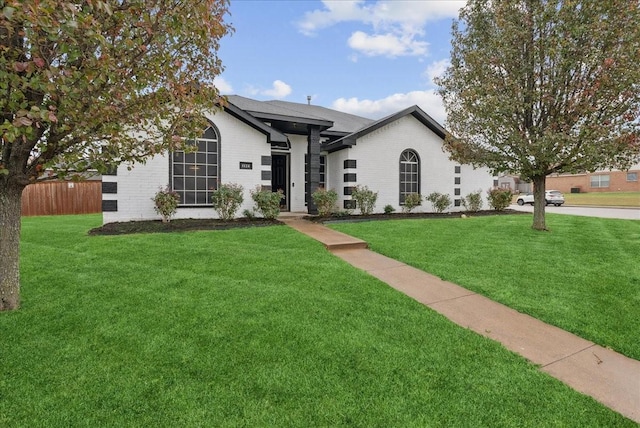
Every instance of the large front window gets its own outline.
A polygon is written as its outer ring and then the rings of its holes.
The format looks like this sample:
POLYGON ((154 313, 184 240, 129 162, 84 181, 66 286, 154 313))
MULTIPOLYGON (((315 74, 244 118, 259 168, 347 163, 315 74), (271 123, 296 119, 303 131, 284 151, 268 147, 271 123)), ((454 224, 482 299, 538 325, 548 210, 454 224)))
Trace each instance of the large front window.
POLYGON ((420 194, 420 161, 418 155, 415 151, 409 149, 402 152, 400 159, 400 199, 399 201, 400 205, 404 205, 405 201, 407 195, 414 193, 420 194))
POLYGON ((172 178, 172 187, 180 196, 180 206, 188 206, 211 205, 211 192, 217 189, 219 173, 219 139, 213 127, 208 127, 201 138, 185 142, 195 147, 196 151, 173 151, 171 164, 172 178))

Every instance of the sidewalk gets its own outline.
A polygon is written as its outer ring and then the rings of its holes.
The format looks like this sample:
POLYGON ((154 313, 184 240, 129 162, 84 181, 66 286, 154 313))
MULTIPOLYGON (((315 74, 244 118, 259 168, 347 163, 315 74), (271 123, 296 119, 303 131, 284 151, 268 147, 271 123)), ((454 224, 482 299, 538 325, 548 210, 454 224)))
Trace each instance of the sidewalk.
POLYGON ((636 422, 640 423, 640 361, 631 359, 500 304, 459 286, 397 261, 368 250, 366 242, 318 224, 297 218, 281 218, 281 220, 294 229, 324 244, 330 252, 445 316, 455 323, 499 342, 512 351, 541 366, 542 370, 555 377, 576 390, 587 395, 636 422))

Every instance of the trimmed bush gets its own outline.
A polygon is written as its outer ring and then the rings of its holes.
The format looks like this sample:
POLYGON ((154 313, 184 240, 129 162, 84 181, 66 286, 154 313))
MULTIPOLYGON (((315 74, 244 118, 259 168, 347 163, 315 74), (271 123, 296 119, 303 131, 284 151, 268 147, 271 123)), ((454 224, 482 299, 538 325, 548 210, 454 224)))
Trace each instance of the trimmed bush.
POLYGON ((356 206, 360 211, 362 215, 367 215, 372 214, 378 197, 378 192, 371 191, 367 186, 363 186, 358 185, 354 189, 352 193, 352 199, 356 202, 356 206))
POLYGON ((243 211, 243 215, 246 219, 251 220, 253 220, 255 217, 255 212, 252 210, 246 209, 244 210, 243 211))
POLYGON ((395 210, 395 209, 392 205, 388 204, 383 209, 385 214, 390 214, 394 212, 395 210))
POLYGON ((283 191, 279 189, 276 193, 269 190, 264 190, 258 185, 256 189, 250 192, 252 198, 255 203, 255 210, 262 214, 263 217, 267 219, 274 219, 278 217, 280 213, 280 207, 281 201, 284 195, 283 191))
POLYGON ((431 202, 433 206, 434 211, 437 213, 442 213, 449 208, 452 204, 451 197, 447 194, 442 194, 437 192, 433 192, 424 198, 425 200, 431 202))
POLYGON ((154 202, 154 209, 162 218, 162 223, 169 223, 172 216, 177 212, 177 208, 180 200, 180 197, 178 193, 170 189, 167 185, 164 189, 161 188, 152 199, 154 202))
POLYGON ((327 190, 323 188, 319 188, 312 194, 312 198, 320 216, 328 216, 332 214, 336 209, 336 205, 338 198, 338 193, 334 190, 327 190))
POLYGON ((244 199, 243 196, 243 188, 241 185, 233 183, 226 184, 221 184, 217 190, 212 193, 212 202, 214 210, 218 213, 219 218, 225 220, 230 220, 234 218, 237 211, 241 205, 244 199))
POLYGON ((402 211, 406 213, 410 213, 416 207, 421 205, 422 200, 422 196, 420 194, 416 193, 410 193, 412 194, 408 194, 405 198, 404 204, 402 207, 402 211))
POLYGON ((474 212, 480 211, 482 207, 483 203, 481 193, 482 195, 482 190, 478 190, 478 191, 470 193, 463 198, 462 199, 462 204, 467 211, 474 212))
POLYGON ((511 190, 507 188, 493 188, 487 191, 488 195, 488 202, 491 207, 497 211, 502 211, 508 207, 511 203, 513 196, 513 194, 511 190))

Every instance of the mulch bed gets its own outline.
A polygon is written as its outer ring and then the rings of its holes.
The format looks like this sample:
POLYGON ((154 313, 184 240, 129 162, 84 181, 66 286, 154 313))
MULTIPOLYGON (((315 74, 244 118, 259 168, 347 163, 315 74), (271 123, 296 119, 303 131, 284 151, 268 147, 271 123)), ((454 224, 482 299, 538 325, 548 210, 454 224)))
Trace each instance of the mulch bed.
POLYGON ((488 210, 483 210, 475 212, 434 213, 400 213, 361 215, 335 215, 327 217, 313 216, 305 216, 304 218, 310 221, 324 223, 349 222, 356 222, 378 220, 418 219, 433 219, 460 218, 461 216, 472 217, 521 214, 531 214, 526 212, 507 209, 502 211, 488 210))
POLYGON ((117 235, 139 233, 152 233, 175 232, 206 230, 226 230, 236 228, 257 227, 277 225, 284 225, 281 221, 276 220, 241 218, 227 221, 214 219, 179 219, 173 220, 168 223, 164 223, 160 220, 120 222, 108 223, 100 227, 89 230, 89 235, 117 235))
MULTIPOLYGON (((89 235, 118 235, 140 233, 153 233, 176 232, 206 230, 225 230, 237 228, 256 227, 279 225, 283 225, 282 221, 276 220, 240 218, 228 221, 213 219, 177 219, 165 224, 159 220, 121 222, 109 223, 89 231, 89 235)), ((401 213, 362 215, 336 215, 327 217, 313 216, 304 216, 306 220, 322 223, 353 222, 384 220, 433 218, 458 218, 464 215, 468 217, 475 217, 493 215, 531 214, 524 212, 507 209, 503 211, 487 210, 475 212, 461 212, 440 214, 434 213, 401 213)))

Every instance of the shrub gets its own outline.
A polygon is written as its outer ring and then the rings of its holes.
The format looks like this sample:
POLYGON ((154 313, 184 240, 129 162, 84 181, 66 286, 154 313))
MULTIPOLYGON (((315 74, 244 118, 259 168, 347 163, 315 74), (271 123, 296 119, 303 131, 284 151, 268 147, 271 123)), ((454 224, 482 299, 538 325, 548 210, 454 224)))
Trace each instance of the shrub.
POLYGON ((385 206, 384 209, 383 208, 385 214, 390 214, 394 212, 395 210, 395 208, 391 205, 389 204, 385 206))
POLYGON ((441 213, 448 209, 452 204, 450 196, 446 194, 442 194, 437 192, 433 192, 427 196, 426 195, 426 200, 432 203, 435 212, 441 213))
POLYGON ((251 220, 255 218, 255 212, 252 210, 247 209, 243 210, 243 215, 246 219, 251 220))
POLYGON ((508 207, 511 203, 513 196, 513 194, 511 190, 507 188, 493 188, 487 191, 488 195, 488 201, 489 205, 497 211, 502 211, 508 207))
POLYGON ((319 188, 312 194, 312 198, 318 210, 318 214, 321 216, 327 216, 334 212, 336 208, 336 204, 338 199, 338 193, 334 190, 327 190, 323 188, 319 188))
POLYGON ((478 191, 470 193, 463 198, 462 199, 462 204, 467 211, 474 212, 480 211, 482 207, 483 203, 481 193, 483 192, 479 189, 478 191))
POLYGON ((171 217, 177 212, 177 208, 180 200, 180 197, 178 193, 172 190, 168 186, 163 189, 161 188, 152 199, 154 202, 154 209, 158 214, 162 216, 162 222, 166 223, 170 222, 171 217))
POLYGON ((366 186, 361 186, 357 185, 353 190, 352 194, 352 198, 356 203, 357 208, 359 208, 362 215, 368 215, 373 212, 378 195, 378 192, 374 192, 366 186))
POLYGON ((256 189, 250 192, 252 198, 255 203, 255 210, 262 214, 263 217, 267 219, 274 219, 278 217, 280 213, 280 207, 281 201, 284 196, 283 191, 279 189, 276 193, 269 190, 264 190, 258 185, 256 189))
POLYGON ((404 204, 402 208, 402 211, 406 213, 410 213, 414 208, 421 205, 422 197, 420 194, 416 193, 410 193, 412 194, 408 194, 405 198, 404 204))
POLYGON ((214 210, 217 212, 220 219, 227 220, 233 219, 236 213, 243 201, 243 188, 240 184, 230 183, 228 184, 221 184, 217 190, 212 193, 212 202, 214 210))

